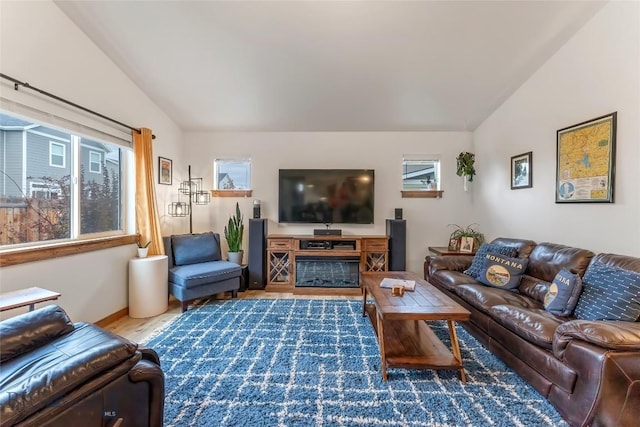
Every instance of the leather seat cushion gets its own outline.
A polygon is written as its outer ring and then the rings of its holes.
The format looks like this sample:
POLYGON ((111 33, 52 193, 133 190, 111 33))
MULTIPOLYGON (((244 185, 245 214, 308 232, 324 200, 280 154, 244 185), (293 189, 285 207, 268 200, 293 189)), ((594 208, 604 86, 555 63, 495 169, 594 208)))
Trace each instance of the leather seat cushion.
POLYGON ((2 407, 2 422, 8 425, 15 421, 22 419, 25 415, 36 411, 105 371, 133 357, 136 353, 137 345, 125 339, 102 329, 92 324, 76 323, 73 331, 33 350, 22 354, 3 363, 0 372, 0 407, 2 407))
POLYGON ((188 289, 208 284, 214 283, 241 276, 241 267, 237 264, 226 261, 214 261, 209 262, 179 266, 177 266, 169 270, 169 281, 177 285, 188 289))
POLYGON ((478 283, 475 279, 468 275, 458 271, 442 270, 438 270, 429 275, 429 280, 432 284, 436 284, 440 285, 445 289, 453 291, 457 286, 465 284, 476 284, 478 283))
POLYGON ((496 288, 488 287, 480 284, 476 285, 472 284, 466 284, 455 287, 454 292, 471 305, 484 312, 491 315, 490 309, 494 306, 501 305, 508 305, 525 308, 543 308, 541 303, 518 293, 496 288))
POLYGON ((535 309, 518 307, 507 305, 498 305, 491 308, 491 316, 499 323, 525 340, 543 348, 551 350, 552 349, 554 333, 563 320, 557 317, 543 309, 535 309))

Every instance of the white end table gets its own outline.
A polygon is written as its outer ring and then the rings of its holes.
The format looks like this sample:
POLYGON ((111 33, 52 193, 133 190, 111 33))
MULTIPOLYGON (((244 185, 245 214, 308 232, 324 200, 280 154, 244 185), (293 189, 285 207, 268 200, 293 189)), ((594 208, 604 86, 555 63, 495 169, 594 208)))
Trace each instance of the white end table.
POLYGON ((165 254, 143 258, 134 258, 129 261, 129 316, 133 318, 146 318, 155 316, 164 313, 168 308, 168 258, 165 254))

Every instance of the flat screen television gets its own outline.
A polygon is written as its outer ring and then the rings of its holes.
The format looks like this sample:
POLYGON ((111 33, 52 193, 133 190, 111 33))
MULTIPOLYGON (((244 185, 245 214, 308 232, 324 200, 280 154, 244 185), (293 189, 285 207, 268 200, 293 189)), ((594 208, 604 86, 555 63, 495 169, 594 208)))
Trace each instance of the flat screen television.
POLYGON ((279 223, 368 224, 374 224, 374 170, 338 169, 279 169, 279 223))

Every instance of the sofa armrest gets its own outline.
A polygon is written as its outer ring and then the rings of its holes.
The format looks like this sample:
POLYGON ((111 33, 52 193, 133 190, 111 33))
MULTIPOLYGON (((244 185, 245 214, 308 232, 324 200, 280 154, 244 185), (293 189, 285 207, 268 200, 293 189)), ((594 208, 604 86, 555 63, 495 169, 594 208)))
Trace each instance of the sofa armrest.
MULTIPOLYGON (((163 427, 163 422, 164 401, 165 393, 164 374, 158 363, 151 360, 154 357, 146 358, 152 354, 145 349, 142 351, 143 357, 129 373, 130 380, 135 383, 142 382, 148 383, 149 387, 149 427, 163 427)), ((150 351, 155 354, 154 350, 150 351)))
POLYGON ((640 351, 640 323, 636 322, 612 321, 600 321, 572 320, 559 325, 554 334, 553 345, 554 354, 561 360, 569 344, 573 340, 580 340, 590 343, 607 350, 630 351, 640 351))
POLYGON ((5 362, 41 346, 61 336, 72 332, 75 328, 65 311, 60 307, 56 305, 50 305, 39 309, 32 311, 4 320, 0 324, 0 364, 5 362))
POLYGON ((462 272, 471 266, 473 260, 473 256, 469 255, 470 256, 465 255, 461 256, 437 256, 429 257, 429 266, 430 272, 441 270, 449 270, 462 272))
POLYGON ((148 347, 140 346, 139 345, 138 349, 142 354, 142 358, 151 362, 159 366, 160 366, 160 359, 157 353, 154 349, 148 347))

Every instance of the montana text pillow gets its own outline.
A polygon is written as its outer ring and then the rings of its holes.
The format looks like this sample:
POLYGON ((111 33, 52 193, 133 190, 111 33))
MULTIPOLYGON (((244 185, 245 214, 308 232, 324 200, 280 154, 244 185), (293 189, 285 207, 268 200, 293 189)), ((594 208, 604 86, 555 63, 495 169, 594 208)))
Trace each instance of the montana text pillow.
POLYGON ((549 312, 553 314, 566 317, 572 315, 582 291, 582 281, 578 275, 573 273, 564 267, 554 278, 544 298, 544 308, 549 312))
POLYGON ((574 314, 579 319, 596 321, 601 320, 636 321, 640 316, 640 273, 604 264, 600 262, 593 262, 588 267, 583 277, 583 291, 578 301, 574 314))
POLYGON ((519 285, 528 263, 527 259, 508 257, 500 254, 489 252, 485 256, 483 269, 477 279, 480 283, 493 287, 511 290, 518 288, 519 285))
POLYGON ((516 248, 505 246, 497 244, 483 243, 478 249, 474 257, 471 265, 464 273, 477 279, 484 267, 485 258, 488 252, 504 255, 508 257, 516 257, 516 248))

